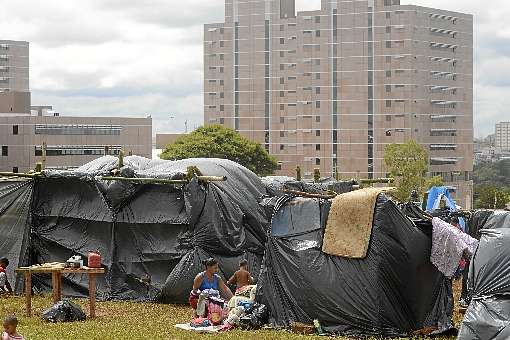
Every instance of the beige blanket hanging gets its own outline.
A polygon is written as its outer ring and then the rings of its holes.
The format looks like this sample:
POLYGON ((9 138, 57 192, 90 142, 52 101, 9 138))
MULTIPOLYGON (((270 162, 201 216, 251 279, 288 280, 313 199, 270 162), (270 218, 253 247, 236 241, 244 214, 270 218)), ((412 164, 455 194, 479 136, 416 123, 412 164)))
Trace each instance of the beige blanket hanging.
POLYGON ((378 195, 392 189, 388 188, 368 188, 339 195, 334 199, 330 210, 323 242, 322 250, 326 253, 332 255, 349 258, 362 259, 366 257, 372 232, 373 218, 378 195))

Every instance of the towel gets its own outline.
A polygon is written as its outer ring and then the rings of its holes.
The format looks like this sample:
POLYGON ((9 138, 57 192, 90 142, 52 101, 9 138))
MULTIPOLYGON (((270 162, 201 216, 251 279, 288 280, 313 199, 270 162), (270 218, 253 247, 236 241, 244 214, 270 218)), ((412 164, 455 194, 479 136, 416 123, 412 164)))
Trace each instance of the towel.
POLYGON ((324 236, 322 251, 330 255, 360 259, 365 258, 367 254, 372 230, 374 211, 379 194, 392 189, 388 188, 367 188, 339 195, 333 201, 329 214, 326 229, 324 236))

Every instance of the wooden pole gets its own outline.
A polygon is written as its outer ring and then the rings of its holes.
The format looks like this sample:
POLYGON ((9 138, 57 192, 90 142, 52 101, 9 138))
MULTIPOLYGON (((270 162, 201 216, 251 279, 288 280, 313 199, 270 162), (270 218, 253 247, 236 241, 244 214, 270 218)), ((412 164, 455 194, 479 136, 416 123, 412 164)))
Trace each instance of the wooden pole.
POLYGON ((24 273, 25 288, 26 310, 26 315, 27 317, 31 317, 32 313, 32 303, 31 299, 32 289, 31 279, 32 279, 30 270, 29 270, 24 273))
POLYGON ((296 169, 296 179, 297 181, 301 181, 301 170, 300 166, 297 166, 296 169))
POLYGON ((28 178, 32 178, 36 177, 41 176, 41 173, 37 173, 26 174, 22 173, 4 172, 0 172, 0 177, 9 177, 28 178))
POLYGON ((89 274, 89 315, 92 319, 96 317, 95 309, 96 305, 96 274, 90 273, 89 274))
MULTIPOLYGON (((116 177, 110 176, 100 177, 100 176, 95 179, 110 181, 115 180, 120 181, 133 182, 137 182, 151 184, 187 184, 190 182, 187 180, 171 180, 167 179, 147 178, 134 178, 116 177)), ((213 182, 226 181, 227 179, 226 177, 210 176, 197 176, 198 180, 202 182, 213 182)))
POLYGON ((282 191, 285 193, 294 195, 307 198, 315 198, 328 199, 332 199, 336 197, 337 195, 336 193, 332 193, 327 195, 318 194, 314 194, 303 192, 285 189, 282 191))

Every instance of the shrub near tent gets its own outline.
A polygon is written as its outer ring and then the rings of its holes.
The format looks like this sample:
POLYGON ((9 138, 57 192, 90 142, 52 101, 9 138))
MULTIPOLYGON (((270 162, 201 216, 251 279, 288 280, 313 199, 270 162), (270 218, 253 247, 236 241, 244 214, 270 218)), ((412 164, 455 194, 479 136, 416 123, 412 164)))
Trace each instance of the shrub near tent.
POLYGON ((168 145, 160 157, 166 160, 178 160, 192 158, 214 158, 227 159, 233 161, 242 165, 260 176, 266 176, 272 174, 277 168, 277 163, 276 159, 268 154, 260 144, 251 141, 245 138, 235 131, 218 125, 211 125, 213 126, 201 127, 189 134, 182 137, 172 144, 168 145))

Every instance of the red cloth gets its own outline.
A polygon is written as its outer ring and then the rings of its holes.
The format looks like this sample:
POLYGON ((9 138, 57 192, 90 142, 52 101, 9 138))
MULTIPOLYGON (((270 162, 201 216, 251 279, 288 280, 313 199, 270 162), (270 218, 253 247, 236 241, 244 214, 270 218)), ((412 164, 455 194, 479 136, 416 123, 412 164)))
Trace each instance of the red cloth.
POLYGON ((197 307, 199 296, 200 295, 196 294, 192 291, 190 294, 188 301, 192 309, 196 310, 197 308, 197 307))

